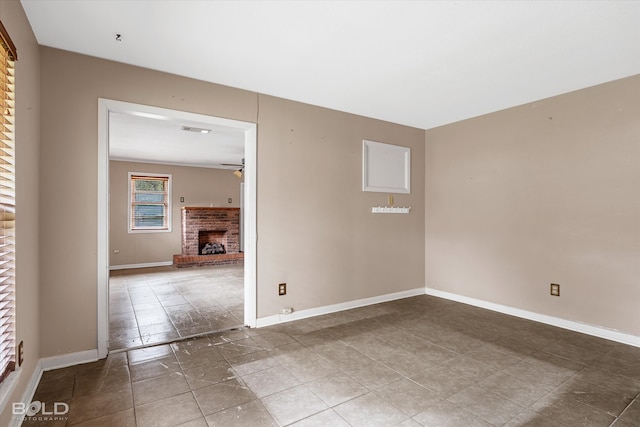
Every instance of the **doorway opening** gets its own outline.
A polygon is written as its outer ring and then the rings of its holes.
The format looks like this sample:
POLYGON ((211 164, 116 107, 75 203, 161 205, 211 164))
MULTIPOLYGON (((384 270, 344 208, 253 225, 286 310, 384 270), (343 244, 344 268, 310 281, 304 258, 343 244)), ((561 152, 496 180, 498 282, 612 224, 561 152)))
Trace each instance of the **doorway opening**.
MULTIPOLYGON (((256 124, 173 110, 99 98, 98 209, 98 355, 103 358, 112 350, 157 344, 200 334, 244 325, 256 327, 256 124), (239 232, 241 262, 232 261, 191 268, 174 266, 171 255, 181 255, 181 211, 190 206, 241 210, 239 232), (143 208, 137 213, 153 215, 147 222, 154 224, 158 217, 166 214, 165 226, 149 230, 131 230, 132 213, 131 182, 121 182, 133 172, 153 175, 153 172, 170 174, 173 170, 167 203, 153 206, 155 194, 141 191, 143 208), (169 129, 179 129, 179 134, 168 135, 169 129), (153 142, 144 144, 144 138, 153 142)), ((229 256, 221 254, 206 254, 207 257, 229 256)))

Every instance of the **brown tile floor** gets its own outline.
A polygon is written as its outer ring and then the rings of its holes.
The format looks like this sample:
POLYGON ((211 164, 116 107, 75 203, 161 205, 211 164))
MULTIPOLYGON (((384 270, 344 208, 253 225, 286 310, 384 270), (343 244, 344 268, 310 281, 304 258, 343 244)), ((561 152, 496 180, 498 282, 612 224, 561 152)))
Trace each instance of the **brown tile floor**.
MULTIPOLYGON (((34 398, 44 402, 66 401, 70 408, 67 420, 45 424, 55 426, 192 426, 395 426, 606 426, 627 427, 640 425, 640 349, 432 297, 420 296, 260 329, 241 329, 174 343, 119 353, 98 362, 45 372, 34 398)), ((40 421, 26 421, 25 426, 42 426, 40 421)))
POLYGON ((244 325, 243 302, 244 295, 243 264, 238 265, 205 267, 181 269, 169 266, 163 267, 112 271, 109 283, 110 288, 109 292, 110 350, 115 350, 159 343, 164 343, 198 334, 244 325))

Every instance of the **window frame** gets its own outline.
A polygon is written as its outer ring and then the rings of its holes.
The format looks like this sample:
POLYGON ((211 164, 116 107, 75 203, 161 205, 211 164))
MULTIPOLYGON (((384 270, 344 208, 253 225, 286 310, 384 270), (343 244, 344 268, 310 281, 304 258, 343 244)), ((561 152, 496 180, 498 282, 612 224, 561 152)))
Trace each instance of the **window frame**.
POLYGON ((160 173, 136 172, 128 172, 127 188, 128 200, 127 206, 128 212, 128 219, 127 221, 128 233, 132 234, 141 233, 166 233, 172 231, 172 210, 173 206, 172 199, 172 174, 160 173), (161 227, 135 227, 133 215, 134 209, 134 179, 141 177, 146 178, 164 179, 167 183, 165 204, 165 224, 161 227))

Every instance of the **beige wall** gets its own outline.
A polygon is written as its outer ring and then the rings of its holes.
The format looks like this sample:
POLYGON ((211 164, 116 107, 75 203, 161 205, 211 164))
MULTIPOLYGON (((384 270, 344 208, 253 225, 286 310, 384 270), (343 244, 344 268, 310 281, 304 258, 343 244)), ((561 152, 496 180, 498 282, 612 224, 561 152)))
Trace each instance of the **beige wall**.
POLYGON ((114 266, 163 262, 171 262, 173 255, 181 253, 181 207, 188 206, 240 207, 240 181, 230 170, 165 165, 118 161, 110 161, 110 180, 109 197, 110 219, 109 229, 110 243, 110 266, 114 266), (150 233, 128 233, 128 192, 129 188, 128 177, 129 172, 140 172, 166 174, 172 174, 172 232, 150 233), (184 203, 180 202, 180 197, 184 197, 184 203), (228 198, 232 198, 232 203, 228 203, 228 198), (117 249, 119 254, 112 253, 117 249))
POLYGON ((267 96, 260 96, 260 115, 258 129, 258 318, 279 313, 286 305, 299 310, 424 287, 424 131, 267 96), (411 194, 394 196, 396 206, 411 206, 411 214, 371 214, 371 206, 387 205, 387 194, 362 191, 362 139, 411 147, 412 152, 411 179, 411 194), (281 282, 287 282, 287 296, 277 296, 277 285, 281 282))
MULTIPOLYGON (((0 19, 17 47, 19 59, 16 63, 16 162, 16 211, 17 215, 16 228, 16 334, 17 342, 24 341, 24 360, 19 382, 9 402, 20 401, 35 370, 40 354, 39 304, 45 305, 47 301, 39 301, 39 275, 38 228, 39 206, 38 200, 39 190, 39 158, 40 136, 39 128, 40 114, 40 72, 39 49, 20 3, 16 0, 2 0, 0 4, 0 19)), ((0 425, 8 425, 11 417, 11 403, 0 414, 0 425)))
POLYGON ((640 76, 636 76, 427 131, 426 137, 426 282, 428 287, 482 300, 640 336, 640 119, 640 76), (550 297, 549 283, 561 284, 561 297, 550 297))
POLYGON ((258 219, 257 305, 259 317, 279 313, 285 304, 297 310, 406 290, 424 286, 424 131, 260 95, 260 116, 257 120, 258 98, 257 94, 44 47, 41 51, 42 71, 42 124, 41 207, 43 214, 41 225, 41 267, 43 282, 41 297, 49 302, 41 308, 42 356, 51 356, 96 348, 97 207, 97 99, 101 97, 258 123, 258 219), (363 138, 412 147, 412 195, 396 196, 396 204, 414 207, 410 215, 371 215, 370 206, 386 203, 386 194, 361 192, 361 146, 363 138), (278 298, 276 285, 284 280, 289 283, 288 296, 278 298))
POLYGON ((106 98, 253 122, 256 116, 256 95, 252 93, 103 60, 49 48, 41 47, 42 150, 40 207, 42 212, 40 240, 42 289, 40 295, 46 301, 41 310, 41 356, 46 357, 97 348, 96 299, 97 265, 96 261, 97 235, 97 197, 98 97, 106 98))

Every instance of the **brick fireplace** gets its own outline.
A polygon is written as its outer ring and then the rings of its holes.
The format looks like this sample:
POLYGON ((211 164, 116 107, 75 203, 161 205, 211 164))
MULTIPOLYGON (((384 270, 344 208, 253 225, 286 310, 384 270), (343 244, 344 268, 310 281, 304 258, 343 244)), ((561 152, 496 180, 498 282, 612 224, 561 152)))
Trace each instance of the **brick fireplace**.
POLYGON ((243 262, 244 254, 240 252, 240 208, 189 207, 181 207, 182 253, 173 257, 174 266, 183 267, 210 265, 234 264, 243 262), (223 244, 226 253, 202 254, 203 248, 208 244, 223 244))

